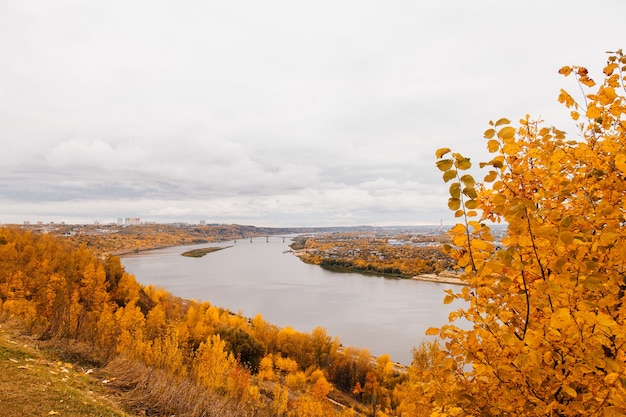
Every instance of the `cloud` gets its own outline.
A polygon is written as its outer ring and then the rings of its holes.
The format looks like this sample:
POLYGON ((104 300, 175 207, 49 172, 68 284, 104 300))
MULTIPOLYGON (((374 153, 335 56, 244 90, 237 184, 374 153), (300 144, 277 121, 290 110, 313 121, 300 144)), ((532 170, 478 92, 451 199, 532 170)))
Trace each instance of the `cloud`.
MULTIPOLYGON (((561 65, 585 64, 597 72, 605 58, 606 40, 621 39, 620 27, 591 18, 583 1, 460 1, 424 2, 324 1, 308 3, 285 1, 188 2, 182 5, 165 1, 99 2, 29 0, 0 3, 0 92, 0 136, 3 140, 0 182, 0 223, 31 218, 111 219, 133 215, 155 220, 209 220, 284 225, 438 222, 446 212, 446 188, 434 166, 434 150, 445 145, 479 160, 486 158, 482 136, 489 120, 506 116, 515 121, 527 113, 575 133, 575 127, 556 100, 560 88, 577 89, 555 73, 561 65), (603 35, 571 37, 575 27, 603 35)), ((626 10, 626 6, 614 1, 610 6, 615 15, 626 10)))
POLYGON ((85 169, 92 170, 104 170, 110 162, 116 160, 115 152, 109 144, 102 141, 89 141, 71 140, 61 143, 54 147, 47 157, 48 165, 54 169, 72 170, 76 169, 81 170, 85 169))

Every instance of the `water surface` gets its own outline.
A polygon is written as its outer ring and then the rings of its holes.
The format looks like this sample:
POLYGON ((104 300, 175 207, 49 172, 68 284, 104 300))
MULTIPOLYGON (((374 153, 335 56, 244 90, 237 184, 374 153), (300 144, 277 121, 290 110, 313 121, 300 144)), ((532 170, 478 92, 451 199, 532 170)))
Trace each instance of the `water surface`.
POLYGON ((425 332, 428 327, 441 325, 447 322, 448 313, 459 306, 443 305, 443 290, 452 285, 330 271, 315 265, 306 264, 287 251, 291 239, 278 237, 252 239, 161 249, 122 257, 122 262, 128 272, 134 274, 140 283, 162 287, 180 297, 202 301, 251 317, 261 313, 265 320, 282 327, 290 326, 299 331, 310 332, 317 326, 323 326, 331 337, 338 336, 343 345, 369 349, 373 355, 388 353, 394 361, 409 364, 411 360, 411 349, 426 339, 425 332), (184 251, 210 246, 231 246, 199 258, 181 257, 184 251))

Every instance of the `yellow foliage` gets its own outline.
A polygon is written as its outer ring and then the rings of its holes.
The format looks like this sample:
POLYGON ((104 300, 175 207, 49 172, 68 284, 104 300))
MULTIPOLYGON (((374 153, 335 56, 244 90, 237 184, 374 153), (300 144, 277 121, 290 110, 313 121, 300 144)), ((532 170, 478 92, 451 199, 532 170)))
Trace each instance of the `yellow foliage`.
MULTIPOLYGON (((621 49, 610 56, 604 71, 605 79, 595 90, 586 94, 585 119, 580 125, 582 140, 566 140, 565 133, 555 128, 547 128, 526 116, 516 128, 507 121, 497 121, 485 134, 488 150, 497 157, 480 165, 491 170, 484 181, 492 186, 456 180, 450 187, 451 199, 462 200, 450 206, 464 222, 452 228, 450 253, 465 272, 463 280, 470 285, 457 294, 447 294, 444 303, 457 297, 467 302, 467 307, 451 315, 453 319, 462 317, 474 325, 469 329, 448 325, 426 331, 431 335, 437 334, 446 341, 446 351, 425 370, 415 370, 410 373, 410 383, 419 395, 415 398, 404 388, 399 391, 402 412, 408 415, 425 415, 424 404, 430 404, 430 415, 501 415, 534 416, 622 415, 626 413, 626 336, 624 299, 626 267, 626 158, 622 150, 626 147, 626 99, 623 94, 626 77, 614 72, 626 63, 621 49), (502 249, 495 250, 488 221, 507 223, 507 230, 502 249), (458 194, 457 189, 464 185, 471 190, 458 194), (468 206, 464 201, 476 201, 468 206)), ((573 74, 583 90, 597 86, 584 67, 563 67, 559 72, 566 76, 573 74)), ((559 99, 566 107, 581 108, 567 92, 561 91, 559 99)), ((447 183, 451 177, 449 164, 440 158, 437 164, 447 183)), ((577 120, 582 115, 572 111, 572 119, 577 120)))
POLYGON ((287 387, 282 387, 278 382, 274 387, 272 394, 273 394, 272 410, 276 416, 282 416, 286 413, 288 406, 288 396, 289 392, 287 387))
POLYGON ((273 361, 271 355, 267 355, 261 359, 259 366, 258 374, 257 375, 260 380, 264 380, 273 381, 275 380, 275 374, 273 368, 273 361))
POLYGON ((312 389, 312 393, 314 397, 320 400, 324 399, 333 389, 332 383, 331 385, 324 376, 320 376, 322 377, 317 378, 313 385, 312 389))
POLYGON ((202 343, 196 352, 193 369, 194 375, 197 381, 201 384, 212 389, 225 389, 227 384, 227 375, 235 365, 235 359, 225 349, 226 343, 220 339, 219 335, 215 335, 210 337, 207 341, 202 343))
POLYGON ((294 391, 299 392, 304 392, 306 388, 306 375, 302 372, 289 373, 285 378, 285 383, 288 388, 294 391))
POLYGON ((292 403, 291 409, 288 414, 289 417, 330 417, 336 414, 328 402, 322 402, 315 398, 309 395, 302 395, 292 403))
POLYGON ((275 365, 278 370, 285 373, 292 373, 297 371, 298 365, 296 361, 290 358, 285 358, 279 355, 279 356, 275 357, 275 365))

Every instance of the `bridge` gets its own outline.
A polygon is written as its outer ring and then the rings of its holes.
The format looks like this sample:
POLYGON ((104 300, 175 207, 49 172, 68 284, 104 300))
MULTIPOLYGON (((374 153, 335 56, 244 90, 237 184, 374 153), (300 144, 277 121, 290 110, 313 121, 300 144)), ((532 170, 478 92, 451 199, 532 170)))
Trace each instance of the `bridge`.
MULTIPOLYGON (((259 240, 264 238, 266 243, 269 243, 271 237, 272 240, 277 239, 282 239, 282 242, 285 243, 287 238, 291 240, 292 236, 283 236, 269 235, 267 236, 252 236, 248 238, 241 238, 244 239, 249 239, 249 243, 254 243, 253 239, 259 240)), ((234 243, 237 243, 237 239, 233 239, 234 243)))

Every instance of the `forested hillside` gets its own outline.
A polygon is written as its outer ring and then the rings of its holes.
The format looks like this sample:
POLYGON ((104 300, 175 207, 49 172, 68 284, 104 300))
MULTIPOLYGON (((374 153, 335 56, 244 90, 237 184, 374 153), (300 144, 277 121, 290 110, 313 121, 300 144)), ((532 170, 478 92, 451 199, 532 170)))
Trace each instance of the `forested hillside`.
POLYGON ((173 409, 177 415, 291 415, 353 415, 373 409, 392 409, 394 400, 393 390, 406 376, 391 363, 387 354, 374 360, 366 349, 343 348, 338 340, 332 340, 321 327, 309 334, 298 332, 289 327, 280 329, 258 317, 247 319, 208 303, 180 299, 159 288, 140 286, 132 275, 125 272, 116 256, 108 256, 104 261, 83 245, 79 247, 61 238, 4 227, 0 232, 0 320, 16 317, 22 321, 29 332, 41 340, 56 339, 76 347, 91 362, 115 369, 127 378, 117 379, 132 396, 127 400, 136 409, 151 414, 173 409))

